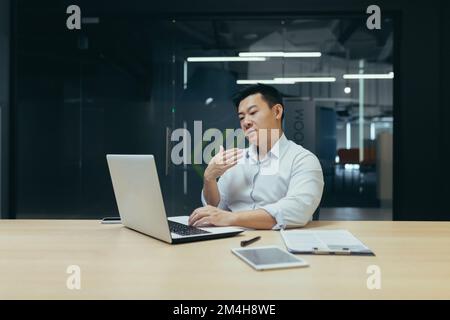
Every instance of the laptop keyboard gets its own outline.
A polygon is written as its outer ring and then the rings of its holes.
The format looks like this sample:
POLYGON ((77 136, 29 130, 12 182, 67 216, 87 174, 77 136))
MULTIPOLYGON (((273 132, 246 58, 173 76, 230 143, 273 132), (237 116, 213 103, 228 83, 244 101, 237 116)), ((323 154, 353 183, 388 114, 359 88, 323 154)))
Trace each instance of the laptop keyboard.
POLYGON ((169 220, 168 220, 170 231, 179 235, 185 236, 192 235, 208 234, 211 232, 205 231, 195 227, 189 226, 176 222, 169 220))

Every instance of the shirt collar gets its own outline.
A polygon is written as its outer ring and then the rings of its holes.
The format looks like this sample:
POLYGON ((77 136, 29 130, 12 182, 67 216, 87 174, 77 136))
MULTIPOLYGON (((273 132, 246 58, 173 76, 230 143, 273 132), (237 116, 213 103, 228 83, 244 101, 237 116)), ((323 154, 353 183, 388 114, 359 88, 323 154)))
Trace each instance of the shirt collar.
POLYGON ((270 152, 273 155, 277 158, 279 158, 281 154, 282 148, 286 145, 287 139, 283 133, 271 149, 270 152))
MULTIPOLYGON (((280 157, 282 149, 286 144, 287 140, 284 133, 283 133, 277 141, 272 147, 264 159, 269 155, 278 158, 280 157)), ((247 156, 256 161, 258 161, 258 156, 257 149, 256 145, 252 144, 248 147, 247 156)))

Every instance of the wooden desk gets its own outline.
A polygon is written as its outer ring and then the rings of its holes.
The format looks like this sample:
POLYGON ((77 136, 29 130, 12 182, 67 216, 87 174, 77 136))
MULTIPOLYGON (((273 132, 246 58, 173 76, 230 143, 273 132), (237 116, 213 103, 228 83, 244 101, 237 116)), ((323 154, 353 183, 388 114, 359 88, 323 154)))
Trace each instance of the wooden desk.
POLYGON ((239 245, 240 240, 261 234, 262 239, 252 246, 273 244, 284 246, 280 234, 275 231, 254 231, 232 238, 177 245, 169 245, 118 225, 101 225, 98 221, 72 220, 0 220, 0 299, 195 299, 390 299, 441 298, 450 299, 450 222, 334 222, 324 221, 311 223, 308 228, 321 229, 346 228, 375 251, 377 257, 337 256, 320 256, 302 255, 311 265, 307 268, 266 271, 255 271, 231 253, 230 249, 239 245), (69 275, 65 272, 69 265, 79 265, 81 269, 81 290, 70 290, 65 286, 69 275), (366 281, 369 276, 366 272, 369 265, 378 265, 381 269, 381 290, 367 290, 366 281))

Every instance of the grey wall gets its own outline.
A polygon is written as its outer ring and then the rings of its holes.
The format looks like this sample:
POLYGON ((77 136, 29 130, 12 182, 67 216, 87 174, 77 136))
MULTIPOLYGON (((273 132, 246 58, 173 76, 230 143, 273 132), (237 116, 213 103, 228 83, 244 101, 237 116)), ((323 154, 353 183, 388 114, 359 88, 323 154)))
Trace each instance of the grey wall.
POLYGON ((0 0, 0 205, 0 218, 4 218, 8 216, 7 208, 8 190, 7 181, 8 183, 8 142, 9 138, 8 131, 9 125, 8 121, 9 117, 9 79, 10 81, 9 70, 10 32, 10 9, 9 0, 0 0))

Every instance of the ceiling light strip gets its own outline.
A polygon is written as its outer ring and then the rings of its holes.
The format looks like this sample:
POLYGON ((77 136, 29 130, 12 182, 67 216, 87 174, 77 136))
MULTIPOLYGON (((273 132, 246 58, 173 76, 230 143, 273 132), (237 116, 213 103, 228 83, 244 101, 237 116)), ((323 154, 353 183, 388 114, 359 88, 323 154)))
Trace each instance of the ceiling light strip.
POLYGON ((266 61, 266 57, 188 57, 187 60, 189 62, 229 62, 248 61, 266 61))
POLYGON ((284 78, 274 78, 274 80, 281 81, 300 82, 335 82, 337 78, 333 77, 286 77, 284 78))
POLYGON ((278 51, 280 52, 240 52, 239 55, 241 57, 283 57, 287 58, 292 57, 321 57, 321 52, 284 52, 278 51))
POLYGON ((244 79, 240 80, 237 80, 236 83, 239 84, 259 84, 257 83, 266 84, 295 84, 295 82, 293 81, 275 80, 266 79, 254 80, 249 80, 244 79))
POLYGON ((343 75, 343 79, 393 79, 394 77, 394 73, 392 72, 387 73, 389 74, 345 74, 343 75))

